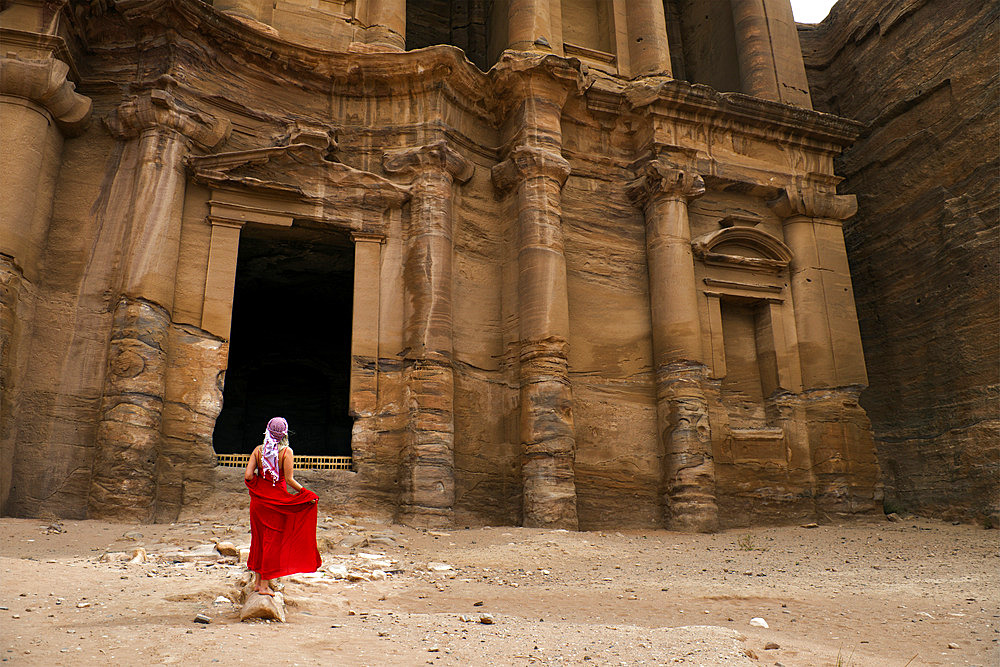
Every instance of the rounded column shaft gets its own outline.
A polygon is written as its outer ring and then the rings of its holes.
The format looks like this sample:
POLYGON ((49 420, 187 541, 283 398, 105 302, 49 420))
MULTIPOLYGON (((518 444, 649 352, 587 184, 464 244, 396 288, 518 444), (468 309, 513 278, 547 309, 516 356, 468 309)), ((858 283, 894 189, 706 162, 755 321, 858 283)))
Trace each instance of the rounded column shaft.
POLYGON ((629 49, 631 76, 658 75, 672 76, 671 62, 664 10, 663 0, 631 0, 626 4, 630 51, 629 49))

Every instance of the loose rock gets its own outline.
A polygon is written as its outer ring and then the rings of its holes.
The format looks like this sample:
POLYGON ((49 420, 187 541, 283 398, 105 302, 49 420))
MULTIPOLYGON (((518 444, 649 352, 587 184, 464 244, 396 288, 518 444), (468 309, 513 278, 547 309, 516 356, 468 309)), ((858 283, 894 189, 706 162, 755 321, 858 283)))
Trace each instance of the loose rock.
POLYGON ((754 627, 769 628, 769 626, 763 618, 759 617, 755 617, 750 619, 749 624, 754 627))
POLYGON ((284 599, 281 593, 277 592, 272 596, 262 595, 253 591, 247 597, 240 614, 240 621, 246 621, 251 619, 272 620, 284 623, 286 619, 284 599))
POLYGON ((193 621, 197 623, 205 624, 209 624, 211 622, 211 618, 205 614, 199 613, 194 617, 193 621))
POLYGON ((215 547, 219 554, 230 557, 239 557, 240 551, 233 543, 226 541, 220 542, 215 547))

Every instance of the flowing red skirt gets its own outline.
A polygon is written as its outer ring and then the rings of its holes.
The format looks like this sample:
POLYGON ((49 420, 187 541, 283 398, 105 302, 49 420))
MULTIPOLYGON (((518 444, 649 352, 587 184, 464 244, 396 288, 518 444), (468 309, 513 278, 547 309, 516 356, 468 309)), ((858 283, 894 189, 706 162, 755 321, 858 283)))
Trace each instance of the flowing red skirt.
POLYGON ((249 569, 260 574, 262 579, 272 579, 296 573, 316 572, 322 564, 317 547, 316 534, 318 498, 314 492, 305 489, 294 495, 287 492, 283 477, 275 486, 268 480, 255 476, 253 480, 246 483, 250 493, 251 545, 247 564, 249 569))

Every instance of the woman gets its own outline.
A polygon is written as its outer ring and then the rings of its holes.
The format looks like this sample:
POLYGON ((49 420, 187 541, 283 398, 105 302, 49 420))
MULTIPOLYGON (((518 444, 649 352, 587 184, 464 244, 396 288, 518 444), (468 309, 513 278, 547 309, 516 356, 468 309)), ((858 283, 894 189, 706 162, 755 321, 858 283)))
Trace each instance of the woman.
POLYGON ((251 546, 247 565, 256 575, 255 592, 273 597, 274 593, 269 584, 270 580, 296 573, 316 571, 322 565, 316 541, 317 507, 318 497, 295 480, 293 474, 293 452, 288 443, 288 423, 284 418, 274 417, 268 423, 263 443, 255 448, 246 467, 244 478, 250 493, 251 546), (290 486, 298 492, 290 494, 286 486, 290 486))

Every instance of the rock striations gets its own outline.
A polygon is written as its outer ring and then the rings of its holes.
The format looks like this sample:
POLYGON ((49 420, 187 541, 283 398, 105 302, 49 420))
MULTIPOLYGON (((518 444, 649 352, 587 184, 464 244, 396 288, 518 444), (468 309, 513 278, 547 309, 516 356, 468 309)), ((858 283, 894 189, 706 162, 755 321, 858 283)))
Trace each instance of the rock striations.
POLYGON ((866 123, 856 143, 837 160, 836 172, 845 177, 839 191, 857 195, 859 213, 844 226, 870 383, 860 399, 872 420, 890 508, 956 519, 996 517, 1000 507, 1000 423, 998 419, 1000 318, 998 314, 998 272, 1000 197, 998 190, 1000 123, 997 114, 998 87, 995 63, 999 4, 967 0, 939 3, 916 0, 841 0, 823 23, 799 28, 815 108, 866 123))

